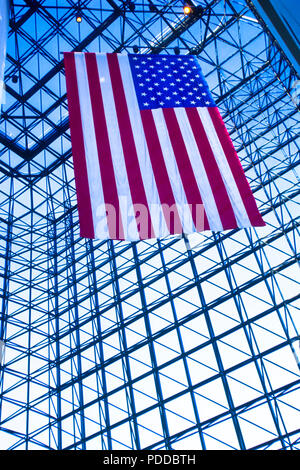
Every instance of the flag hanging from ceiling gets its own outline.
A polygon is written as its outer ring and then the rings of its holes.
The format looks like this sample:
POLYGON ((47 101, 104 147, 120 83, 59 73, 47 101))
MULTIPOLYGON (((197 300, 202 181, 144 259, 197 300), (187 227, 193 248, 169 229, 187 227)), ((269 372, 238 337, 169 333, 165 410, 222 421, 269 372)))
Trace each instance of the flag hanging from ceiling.
POLYGON ((81 236, 88 238, 134 240, 164 237, 171 234, 199 232, 205 230, 219 231, 237 228, 265 225, 259 211, 228 133, 195 57, 189 56, 161 55, 82 53, 64 54, 72 147, 81 236))

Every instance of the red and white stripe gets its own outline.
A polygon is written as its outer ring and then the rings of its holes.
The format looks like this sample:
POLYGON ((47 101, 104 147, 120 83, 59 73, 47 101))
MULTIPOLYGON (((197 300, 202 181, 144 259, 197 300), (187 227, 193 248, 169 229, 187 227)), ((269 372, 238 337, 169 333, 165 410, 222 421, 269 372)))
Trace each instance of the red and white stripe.
POLYGON ((119 54, 65 53, 65 64, 71 135, 80 224, 80 232, 82 237, 102 239, 107 238, 133 240, 164 237, 174 233, 189 233, 208 229, 218 231, 240 227, 261 226, 265 225, 258 210, 252 193, 228 133, 217 108, 172 108, 140 110, 138 104, 128 56, 119 54), (203 217, 197 219, 195 207, 204 207, 203 217), (146 209, 148 217, 142 221, 141 212, 136 211, 139 207, 146 209), (170 222, 170 206, 175 220, 170 222), (106 209, 113 208, 115 212, 106 209))

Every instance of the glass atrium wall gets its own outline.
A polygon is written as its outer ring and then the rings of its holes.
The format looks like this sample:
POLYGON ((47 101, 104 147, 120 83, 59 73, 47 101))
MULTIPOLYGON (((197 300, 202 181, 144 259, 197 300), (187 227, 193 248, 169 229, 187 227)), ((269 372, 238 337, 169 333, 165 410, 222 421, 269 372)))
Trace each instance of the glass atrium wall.
POLYGON ((196 3, 203 7, 190 17, 182 14, 182 1, 138 0, 133 3, 114 0, 82 0, 82 23, 76 24, 75 9, 78 2, 70 0, 14 0, 12 4, 5 75, 6 99, 1 116, 0 139, 0 332, 2 363, 0 374, 0 449, 300 449, 299 336, 299 236, 299 108, 297 76, 246 0, 202 0, 196 3), (131 53, 135 45, 140 53, 175 53, 197 55, 206 78, 225 121, 267 226, 262 228, 199 234, 133 243, 80 239, 69 130, 63 58, 63 51, 115 52, 131 53))

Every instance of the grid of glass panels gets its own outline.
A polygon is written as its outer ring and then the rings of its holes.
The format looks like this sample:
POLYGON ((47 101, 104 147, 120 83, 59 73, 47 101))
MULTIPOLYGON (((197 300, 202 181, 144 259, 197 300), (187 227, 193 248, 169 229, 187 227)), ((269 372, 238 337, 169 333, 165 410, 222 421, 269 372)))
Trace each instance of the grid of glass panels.
POLYGON ((297 77, 251 8, 251 3, 244 0, 203 0, 195 3, 200 6, 191 17, 182 15, 182 1, 141 0, 134 2, 107 0, 84 0, 80 2, 83 20, 79 25, 75 19, 77 0, 13 0, 12 4, 5 79, 6 91, 0 126, 0 359, 0 449, 300 449, 299 376, 299 193, 299 103, 297 95, 297 77), (225 121, 267 226, 263 228, 199 234, 133 243, 80 239, 69 129, 62 52, 74 50, 131 53, 134 46, 144 53, 196 54, 225 121))

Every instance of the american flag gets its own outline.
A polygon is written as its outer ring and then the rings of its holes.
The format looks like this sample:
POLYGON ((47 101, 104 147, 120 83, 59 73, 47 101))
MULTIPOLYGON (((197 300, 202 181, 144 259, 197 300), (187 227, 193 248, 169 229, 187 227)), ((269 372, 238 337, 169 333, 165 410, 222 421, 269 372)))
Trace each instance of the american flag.
POLYGON ((198 232, 204 230, 220 231, 230 229, 265 225, 256 205, 254 198, 229 135, 204 78, 197 60, 194 56, 84 53, 74 53, 64 54, 71 137, 81 237, 103 239, 135 240, 165 237, 172 234, 198 232))

